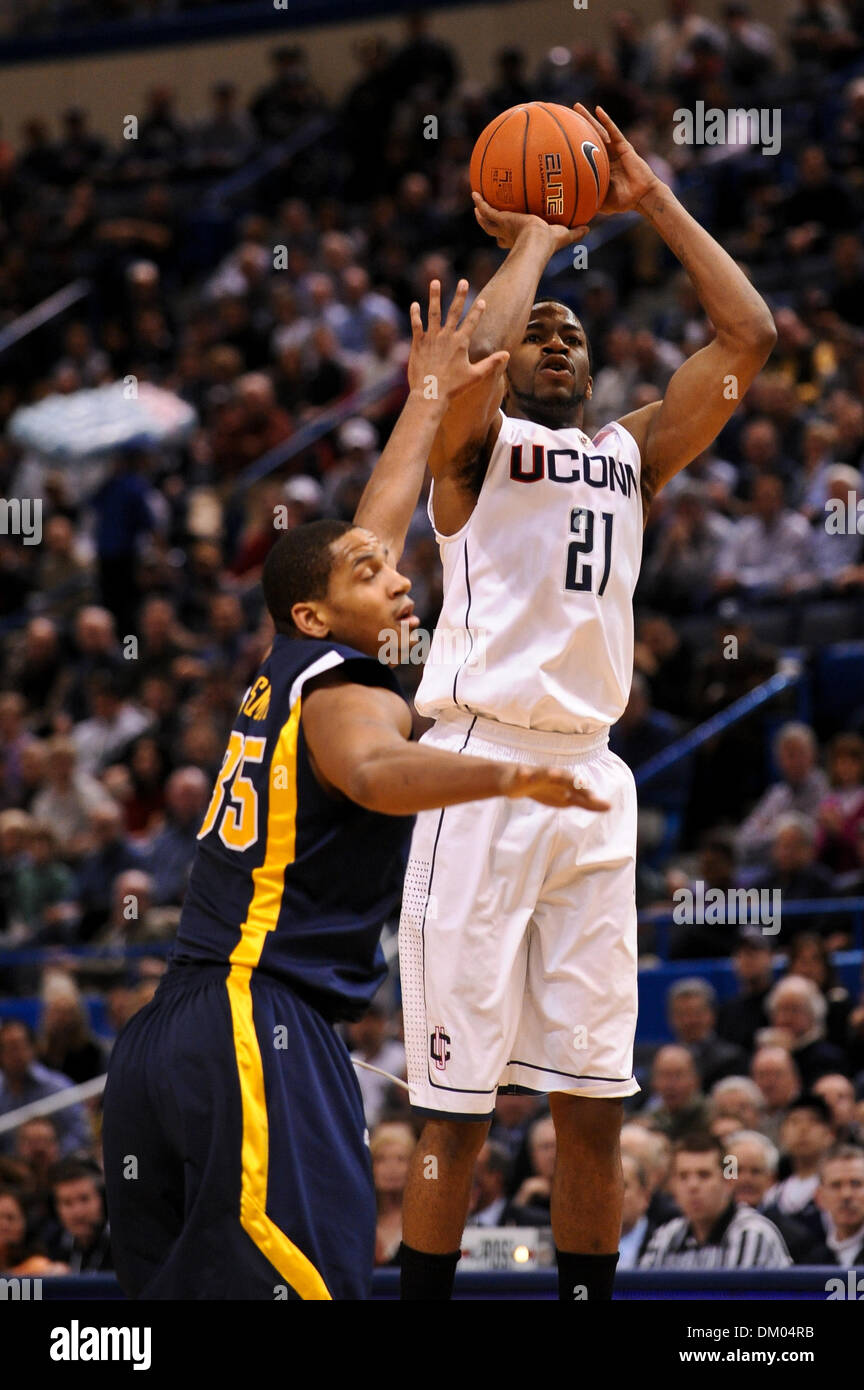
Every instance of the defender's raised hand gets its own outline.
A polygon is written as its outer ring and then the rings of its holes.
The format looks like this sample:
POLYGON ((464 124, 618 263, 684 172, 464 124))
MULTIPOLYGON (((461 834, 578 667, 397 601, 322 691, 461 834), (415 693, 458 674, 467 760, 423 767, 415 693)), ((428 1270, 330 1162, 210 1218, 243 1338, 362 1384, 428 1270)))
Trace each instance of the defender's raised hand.
POLYGON ((518 237, 530 230, 542 232, 548 240, 550 256, 560 249, 583 239, 589 229, 587 225, 581 225, 574 228, 550 224, 534 214, 497 210, 485 201, 480 193, 474 192, 475 215, 479 224, 486 233, 495 239, 498 246, 505 250, 513 247, 518 237))
POLYGON ((638 154, 619 128, 601 106, 595 107, 597 115, 592 115, 582 103, 576 103, 573 109, 592 124, 605 145, 610 164, 610 183, 608 193, 600 211, 608 215, 635 209, 640 201, 652 188, 661 182, 648 163, 638 154))
POLYGON ((441 321, 441 286, 438 280, 431 281, 429 291, 428 326, 424 332, 419 302, 413 302, 410 309, 412 344, 408 365, 408 380, 411 391, 421 393, 434 392, 426 398, 450 399, 505 367, 509 359, 509 351, 499 350, 473 363, 469 361, 468 350, 471 338, 484 312, 485 302, 478 298, 460 324, 469 286, 467 280, 461 279, 458 284, 445 322, 441 321))

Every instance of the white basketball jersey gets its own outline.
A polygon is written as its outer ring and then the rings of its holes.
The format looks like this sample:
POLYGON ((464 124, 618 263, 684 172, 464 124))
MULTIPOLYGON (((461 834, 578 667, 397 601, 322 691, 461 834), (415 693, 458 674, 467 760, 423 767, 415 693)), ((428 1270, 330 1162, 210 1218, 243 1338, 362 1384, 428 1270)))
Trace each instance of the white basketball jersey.
MULTIPOLYGON (((641 563, 643 524, 639 450, 634 437, 617 423, 608 424, 591 439, 578 427, 554 430, 527 420, 505 416, 473 514, 459 531, 448 537, 435 530, 443 565, 443 605, 415 701, 419 713, 432 718, 453 707, 519 727, 566 733, 594 733, 618 720, 628 700, 633 670, 633 595, 641 563)), ((434 524, 433 491, 429 499, 429 517, 434 524)))

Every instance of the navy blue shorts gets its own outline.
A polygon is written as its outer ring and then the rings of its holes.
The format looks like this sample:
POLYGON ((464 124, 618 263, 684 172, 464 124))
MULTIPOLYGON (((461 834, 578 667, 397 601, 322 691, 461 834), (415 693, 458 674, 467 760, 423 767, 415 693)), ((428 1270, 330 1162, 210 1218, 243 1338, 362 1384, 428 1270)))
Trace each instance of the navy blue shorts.
POLYGON ((374 1251, 376 1209, 361 1097, 346 1046, 325 1019, 278 981, 234 967, 175 967, 165 975, 153 1000, 131 1019, 120 1035, 111 1056, 104 1099, 103 1140, 108 1208, 115 1265, 121 1286, 129 1297, 159 1299, 363 1299, 369 1297, 374 1251))

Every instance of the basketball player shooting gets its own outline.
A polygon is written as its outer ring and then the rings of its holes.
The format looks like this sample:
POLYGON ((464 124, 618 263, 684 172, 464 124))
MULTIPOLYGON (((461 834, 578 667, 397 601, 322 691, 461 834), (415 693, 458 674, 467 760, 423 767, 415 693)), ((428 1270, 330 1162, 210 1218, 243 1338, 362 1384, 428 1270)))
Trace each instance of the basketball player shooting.
POLYGON ((472 360, 507 349, 509 364, 450 402, 432 447, 429 511, 444 562, 444 603, 415 705, 436 722, 422 742, 443 750, 530 765, 541 762, 567 768, 612 808, 604 815, 495 798, 419 814, 413 835, 399 930, 410 1101, 426 1120, 411 1166, 404 1204, 402 1298, 447 1299, 452 1291, 475 1159, 486 1137, 499 1085, 548 1094, 558 1141, 550 1211, 563 1300, 611 1298, 621 1221, 622 1187, 619 1144, 622 1099, 638 1091, 631 1064, 637 1011, 637 931, 635 901, 636 795, 631 771, 607 748, 608 732, 626 707, 633 669, 633 592, 639 573, 644 519, 657 492, 714 440, 769 355, 777 335, 769 308, 721 246, 692 218, 599 106, 595 118, 578 105, 608 149, 612 175, 603 213, 638 211, 684 265, 716 333, 677 370, 663 398, 604 426, 590 439, 583 429, 583 410, 592 390, 590 350, 582 324, 565 304, 534 298, 548 260, 587 231, 553 226, 533 215, 496 211, 475 193, 478 223, 510 254, 482 292, 487 309, 469 345, 472 360))

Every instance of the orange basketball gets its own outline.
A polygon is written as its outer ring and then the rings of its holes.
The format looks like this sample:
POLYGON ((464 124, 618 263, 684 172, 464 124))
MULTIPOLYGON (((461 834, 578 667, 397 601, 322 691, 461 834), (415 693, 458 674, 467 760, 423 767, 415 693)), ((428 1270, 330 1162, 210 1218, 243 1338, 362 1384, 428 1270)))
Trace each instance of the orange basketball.
POLYGON ((475 144, 470 163, 470 185, 495 209, 532 213, 551 223, 570 227, 589 223, 606 199, 610 176, 609 162, 604 142, 591 124, 576 112, 561 105, 536 101, 512 107, 499 115, 483 131, 475 144))

